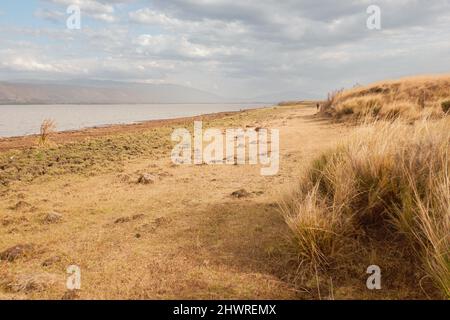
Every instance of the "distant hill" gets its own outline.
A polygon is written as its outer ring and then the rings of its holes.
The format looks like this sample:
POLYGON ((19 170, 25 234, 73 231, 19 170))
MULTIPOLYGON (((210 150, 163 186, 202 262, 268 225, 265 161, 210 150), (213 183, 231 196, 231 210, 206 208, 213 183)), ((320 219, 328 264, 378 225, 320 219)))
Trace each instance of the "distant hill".
POLYGON ((166 84, 149 84, 131 83, 108 81, 76 80, 78 81, 48 82, 38 82, 34 83, 18 82, 13 83, 7 82, 0 82, 0 104, 128 104, 151 103, 209 103, 224 102, 223 98, 210 93, 195 89, 178 85, 166 84))

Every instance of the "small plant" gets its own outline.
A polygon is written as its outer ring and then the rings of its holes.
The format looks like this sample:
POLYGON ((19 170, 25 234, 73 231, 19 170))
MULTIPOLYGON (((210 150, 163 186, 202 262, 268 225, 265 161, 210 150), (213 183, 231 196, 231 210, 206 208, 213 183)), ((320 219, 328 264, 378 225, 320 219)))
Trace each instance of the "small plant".
POLYGON ((450 100, 447 100, 441 103, 441 105, 442 109, 444 113, 449 113, 450 109, 450 100))
POLYGON ((43 146, 47 144, 50 134, 53 133, 56 128, 56 125, 54 121, 50 119, 45 119, 42 123, 40 129, 40 131, 39 144, 43 146))

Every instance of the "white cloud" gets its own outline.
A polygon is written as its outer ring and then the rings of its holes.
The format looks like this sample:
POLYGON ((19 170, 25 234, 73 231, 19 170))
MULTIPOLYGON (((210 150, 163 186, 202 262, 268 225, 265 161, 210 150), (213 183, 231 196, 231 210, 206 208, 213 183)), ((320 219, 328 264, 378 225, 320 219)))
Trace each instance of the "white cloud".
POLYGON ((55 72, 61 72, 58 68, 51 64, 46 63, 42 63, 31 57, 15 57, 8 61, 3 61, 2 64, 3 67, 8 68, 12 70, 23 71, 34 71, 55 72))
POLYGON ((136 38, 133 43, 138 46, 137 48, 137 52, 147 54, 158 55, 162 55, 173 58, 179 57, 192 58, 213 58, 213 56, 228 56, 242 54, 246 53, 247 51, 241 48, 221 46, 211 46, 211 47, 200 44, 196 44, 189 41, 186 36, 166 35, 157 35, 143 34, 136 38))
MULTIPOLYGON (((56 5, 61 8, 65 11, 69 6, 74 5, 79 6, 81 13, 86 15, 94 19, 100 20, 106 22, 113 22, 117 21, 115 14, 115 9, 114 4, 108 3, 107 1, 89 0, 43 0, 56 5)), ((52 15, 43 15, 42 18, 52 18, 52 15)), ((43 10, 48 13, 55 12, 55 10, 43 10)), ((122 2, 127 2, 126 0, 122 2)), ((42 9, 38 11, 43 11, 42 9)))
POLYGON ((114 13, 114 6, 100 1, 92 0, 46 0, 53 3, 66 6, 67 7, 71 5, 75 5, 79 6, 82 10, 88 13, 103 14, 110 14, 114 13))
POLYGON ((130 20, 137 23, 153 25, 168 26, 178 26, 182 25, 182 21, 178 19, 172 18, 163 13, 152 10, 148 8, 143 8, 129 13, 130 20))
POLYGON ((59 22, 64 20, 62 19, 65 19, 66 15, 62 12, 57 10, 45 9, 38 9, 34 14, 34 16, 38 18, 47 20, 55 22, 59 22))

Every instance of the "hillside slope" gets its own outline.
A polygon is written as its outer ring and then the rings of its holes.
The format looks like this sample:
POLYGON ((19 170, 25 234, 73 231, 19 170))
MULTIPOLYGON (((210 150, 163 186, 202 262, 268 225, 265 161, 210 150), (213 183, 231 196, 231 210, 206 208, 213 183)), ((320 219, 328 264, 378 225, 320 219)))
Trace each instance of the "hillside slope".
POLYGON ((424 117, 441 117, 449 110, 446 106, 450 104, 450 75, 441 75, 439 76, 426 76, 412 77, 375 83, 367 86, 361 86, 346 90, 336 91, 329 94, 328 99, 324 104, 322 108, 322 112, 340 119, 343 118, 360 118, 371 117, 381 119, 387 119, 400 118, 412 120, 424 117))

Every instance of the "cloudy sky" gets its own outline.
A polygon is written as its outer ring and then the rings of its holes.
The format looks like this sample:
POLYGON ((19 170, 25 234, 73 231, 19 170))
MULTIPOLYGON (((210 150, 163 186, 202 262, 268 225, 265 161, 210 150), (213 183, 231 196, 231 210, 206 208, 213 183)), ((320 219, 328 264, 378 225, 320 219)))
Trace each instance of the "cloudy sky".
POLYGON ((37 80, 82 79, 103 79, 160 83, 171 83, 189 86, 229 97, 255 97, 280 92, 288 97, 296 93, 301 96, 320 96, 333 89, 367 83, 375 80, 424 73, 441 73, 450 72, 450 0, 253 0, 60 0, 0 1, 0 80, 33 79, 37 80), (81 30, 67 29, 67 7, 73 4, 81 8, 81 30), (381 10, 381 30, 369 30, 366 23, 369 16, 366 9, 371 5, 378 5, 381 10))

